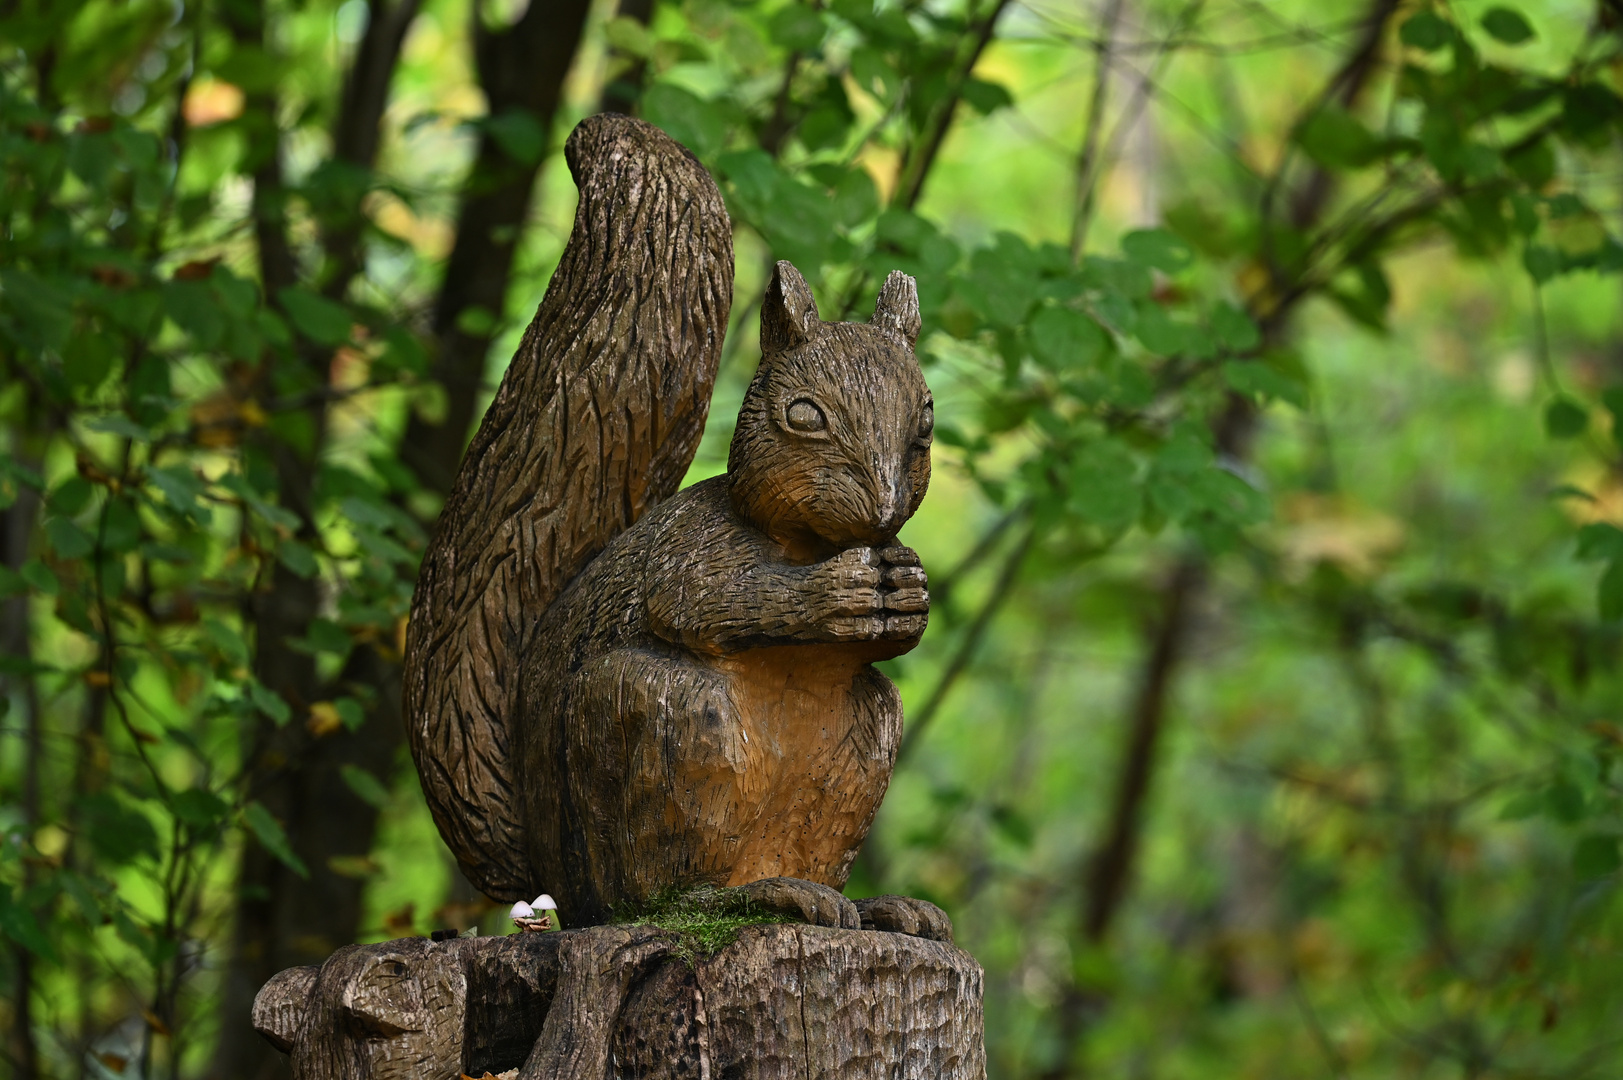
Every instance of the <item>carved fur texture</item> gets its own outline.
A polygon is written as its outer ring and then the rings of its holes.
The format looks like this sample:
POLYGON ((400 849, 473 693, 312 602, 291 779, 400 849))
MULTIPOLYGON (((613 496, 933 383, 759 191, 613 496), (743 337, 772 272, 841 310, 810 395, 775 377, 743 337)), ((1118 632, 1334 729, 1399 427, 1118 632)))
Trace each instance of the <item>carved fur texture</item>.
POLYGON ((511 900, 533 897, 540 868, 531 866, 509 741, 521 658, 533 627, 564 585, 646 510, 676 492, 702 434, 732 298, 733 263, 730 221, 713 179, 689 153, 653 126, 622 116, 598 115, 581 123, 566 143, 566 157, 581 194, 573 231, 552 282, 467 453, 422 566, 407 639, 405 705, 409 741, 436 824, 470 880, 490 896, 511 900))
POLYGON ((913 351, 920 318, 912 279, 892 273, 869 323, 824 323, 802 275, 778 262, 761 308, 762 359, 739 414, 726 474, 672 495, 703 421, 732 284, 724 214, 710 178, 668 138, 633 120, 588 119, 569 142, 583 201, 569 250, 466 460, 419 584, 408 650, 408 704, 414 751, 440 828, 473 882, 507 901, 551 891, 570 926, 593 923, 672 884, 740 885, 776 877, 841 889, 889 782, 903 723, 898 693, 872 663, 911 650, 926 627, 928 586, 917 555, 894 539, 927 490, 934 407, 913 351))
POLYGON ((907 337, 872 324, 822 324, 800 274, 780 262, 762 312, 765 354, 745 398, 733 440, 728 474, 684 489, 618 537, 560 596, 541 620, 521 680, 521 711, 515 728, 533 865, 556 869, 547 880, 563 906, 585 922, 600 921, 617 901, 638 901, 672 882, 741 885, 766 877, 798 878, 840 889, 889 782, 903 718, 896 689, 871 663, 912 649, 926 626, 928 599, 917 556, 892 538, 922 499, 928 480, 932 403, 907 337))

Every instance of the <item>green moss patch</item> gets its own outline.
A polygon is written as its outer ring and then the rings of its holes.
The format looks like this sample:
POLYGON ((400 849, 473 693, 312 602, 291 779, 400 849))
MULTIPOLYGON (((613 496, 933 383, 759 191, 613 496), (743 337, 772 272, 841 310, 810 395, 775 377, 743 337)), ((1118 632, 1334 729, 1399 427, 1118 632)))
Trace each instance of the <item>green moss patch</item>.
POLYGON ((615 910, 614 920, 617 924, 633 926, 653 926, 677 935, 676 955, 692 964, 712 956, 735 941, 742 927, 797 921, 763 909, 737 890, 702 885, 666 888, 639 906, 615 910))

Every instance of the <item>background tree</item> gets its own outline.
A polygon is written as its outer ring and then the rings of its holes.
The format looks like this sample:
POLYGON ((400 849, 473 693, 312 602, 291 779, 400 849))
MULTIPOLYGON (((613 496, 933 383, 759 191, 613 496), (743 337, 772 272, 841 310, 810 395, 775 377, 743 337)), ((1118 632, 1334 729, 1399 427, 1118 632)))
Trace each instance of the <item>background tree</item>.
POLYGON ((986 969, 994 1076, 1326 1070, 1337 1076, 1615 1072, 1618 815, 1618 650, 1623 609, 1617 300, 1618 18, 1614 4, 1154 0, 643 4, 407 0, 15 1, 0 6, 0 456, 4 832, 0 855, 9 1065, 20 1076, 253 1075, 280 1066, 243 1020, 264 977, 345 943, 474 922, 484 910, 443 855, 400 749, 397 660, 417 558, 466 439, 543 287, 571 215, 562 136, 599 103, 637 111, 686 143, 721 179, 739 234, 738 304, 697 478, 722 469, 731 419, 754 360, 755 305, 771 259, 796 261, 831 319, 865 308, 890 268, 918 277, 940 440, 935 490, 906 537, 932 567, 936 618, 921 650, 891 666, 908 702, 909 732, 892 792, 851 892, 906 891, 944 904, 986 969))

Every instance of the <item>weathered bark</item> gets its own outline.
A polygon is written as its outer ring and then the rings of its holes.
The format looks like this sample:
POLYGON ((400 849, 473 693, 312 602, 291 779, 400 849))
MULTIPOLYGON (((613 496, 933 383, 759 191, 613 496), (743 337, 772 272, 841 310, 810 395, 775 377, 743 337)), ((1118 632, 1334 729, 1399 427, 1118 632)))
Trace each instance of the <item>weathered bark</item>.
POLYGON ((343 948, 319 968, 292 968, 267 984, 255 1005, 255 1025, 273 1044, 290 1051, 297 1080, 353 1080, 398 1076, 434 1080, 507 1073, 523 1080, 708 1077, 760 1080, 795 1077, 978 1080, 985 1075, 979 964, 951 945, 904 935, 786 925, 746 927, 735 942, 711 958, 691 963, 675 954, 680 939, 654 928, 601 927, 583 931, 433 942, 419 939, 343 948))

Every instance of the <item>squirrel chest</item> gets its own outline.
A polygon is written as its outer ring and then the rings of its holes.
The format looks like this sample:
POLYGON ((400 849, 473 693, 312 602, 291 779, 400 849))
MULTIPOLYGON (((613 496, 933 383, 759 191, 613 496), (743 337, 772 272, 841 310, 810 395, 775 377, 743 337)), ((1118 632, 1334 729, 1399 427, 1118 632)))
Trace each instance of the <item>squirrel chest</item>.
POLYGON ((517 726, 526 797, 548 800, 529 820, 558 820, 559 831, 531 838, 546 854, 571 853, 569 880, 559 885, 585 910, 598 910, 611 899, 686 880, 736 885, 776 875, 843 884, 856 838, 865 834, 884 791, 900 736, 901 712, 895 689, 870 663, 902 649, 887 641, 807 641, 784 645, 782 635, 818 617, 806 604, 815 570, 785 561, 783 550, 741 520, 728 503, 725 478, 715 478, 678 493, 613 542, 559 597, 538 625, 520 694, 523 721, 517 726))

